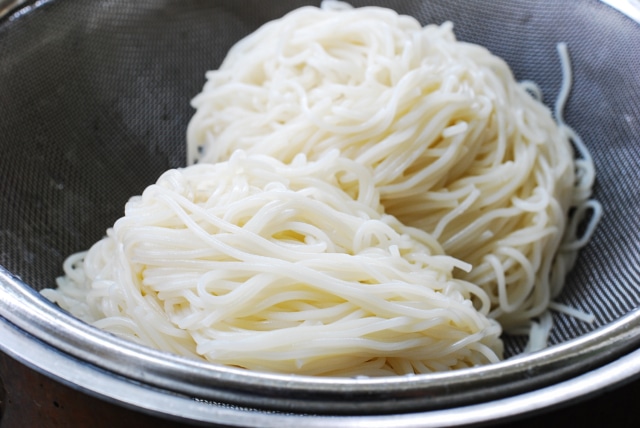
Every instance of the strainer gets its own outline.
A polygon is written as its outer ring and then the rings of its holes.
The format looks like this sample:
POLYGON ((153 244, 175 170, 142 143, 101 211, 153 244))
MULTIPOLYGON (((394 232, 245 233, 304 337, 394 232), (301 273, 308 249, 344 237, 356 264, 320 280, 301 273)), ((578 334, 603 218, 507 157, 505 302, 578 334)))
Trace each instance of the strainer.
POLYGON ((0 111, 0 349, 33 368, 84 391, 135 408, 180 419, 234 425, 309 426, 373 424, 388 426, 458 424, 504 418, 579 396, 639 376, 640 295, 640 25, 620 11, 637 16, 636 1, 448 1, 442 0, 352 1, 353 6, 380 5, 411 15, 425 24, 452 21, 458 38, 483 45, 509 62, 517 79, 537 81, 549 103, 555 99, 562 77, 555 47, 558 42, 568 43, 575 80, 564 118, 582 135, 595 160, 597 175, 594 197, 602 203, 605 212, 596 233, 571 272, 559 301, 596 316, 593 325, 556 313, 549 349, 526 356, 518 355, 524 340, 506 337, 508 360, 495 365, 449 373, 385 379, 323 379, 254 373, 191 361, 128 343, 78 321, 39 296, 38 290, 53 286, 66 255, 89 248, 122 213, 125 202, 155 181, 164 170, 185 165, 185 128, 193 112, 188 101, 202 89, 205 71, 217 67, 233 43, 265 22, 312 1, 142 0, 138 1, 0 0, 0 111))

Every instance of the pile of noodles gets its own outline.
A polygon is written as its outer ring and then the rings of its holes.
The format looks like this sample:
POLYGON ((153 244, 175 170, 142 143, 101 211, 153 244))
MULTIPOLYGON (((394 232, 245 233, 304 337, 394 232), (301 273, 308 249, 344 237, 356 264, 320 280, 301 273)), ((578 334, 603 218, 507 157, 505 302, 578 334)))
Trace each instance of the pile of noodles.
POLYGON ((483 288, 492 300, 492 317, 498 319, 507 331, 528 331, 532 319, 545 313, 552 299, 557 296, 575 257, 575 227, 569 228, 573 235, 564 237, 566 248, 560 249, 570 208, 578 207, 580 214, 600 207, 589 199, 594 178, 593 163, 583 147, 577 176, 570 136, 578 139, 565 124, 557 125, 549 109, 527 91, 532 84, 518 84, 506 63, 481 46, 457 41, 450 24, 421 26, 417 20, 380 7, 352 8, 344 3, 327 1, 322 8, 304 7, 265 25, 235 45, 218 70, 208 72, 206 85, 192 103, 197 110, 188 127, 188 162, 216 162, 226 159, 237 149, 266 154, 287 162, 300 152, 315 160, 333 149, 371 169, 385 210, 406 224, 429 232, 443 247, 447 254, 471 264, 473 270, 458 276, 483 288))
POLYGON ((166 351, 255 370, 313 375, 370 376, 422 373, 467 367, 499 361, 502 353, 501 326, 486 316, 491 306, 487 295, 475 285, 452 277, 453 268, 469 269, 468 265, 446 255, 430 234, 402 225, 397 219, 381 212, 377 193, 367 169, 338 155, 337 150, 312 163, 299 156, 288 166, 270 157, 235 152, 230 161, 211 165, 203 164, 166 172, 156 183, 127 203, 125 215, 108 231, 108 236, 93 246, 89 252, 69 259, 57 291, 43 291, 47 296, 86 321, 121 336, 166 351))
POLYGON ((456 41, 451 24, 421 26, 415 19, 377 6, 354 9, 342 2, 324 1, 321 8, 304 7, 266 24, 234 46, 219 69, 208 72, 205 87, 192 101, 196 110, 187 132, 188 167, 169 171, 126 205, 125 214, 89 252, 68 257, 56 290, 43 290, 44 295, 82 319, 125 338, 169 352, 253 370, 327 376, 373 376, 424 373, 494 363, 502 358, 501 330, 530 335, 530 351, 545 346, 550 326, 549 308, 571 310, 554 302, 579 248, 586 243, 600 214, 599 204, 589 199, 595 175, 592 160, 578 136, 562 122, 560 113, 571 83, 567 52, 562 48, 564 82, 555 118, 537 98, 534 84, 516 82, 505 62, 480 46, 456 41), (592 214, 586 233, 578 236, 578 225, 588 212, 592 214))

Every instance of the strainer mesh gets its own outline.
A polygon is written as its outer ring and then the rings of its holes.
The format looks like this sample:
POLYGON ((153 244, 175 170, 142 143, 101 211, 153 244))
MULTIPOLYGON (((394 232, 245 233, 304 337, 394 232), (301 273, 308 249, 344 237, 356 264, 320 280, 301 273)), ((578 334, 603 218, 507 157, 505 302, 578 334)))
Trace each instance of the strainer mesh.
MULTIPOLYGON (((293 8, 318 2, 290 1, 106 1, 50 0, 29 3, 0 20, 0 263, 36 289, 53 286, 66 255, 89 248, 122 213, 125 202, 150 184, 166 169, 185 165, 185 128, 193 112, 188 101, 202 89, 205 71, 217 67, 232 44, 267 20, 278 18, 293 8)), ((354 6, 373 4, 390 7, 430 24, 452 20, 458 39, 482 44, 509 62, 517 78, 537 81, 551 106, 562 81, 555 45, 566 41, 573 61, 574 85, 564 119, 582 135, 594 158, 598 174, 595 195, 606 211, 593 240, 582 253, 560 300, 596 316, 593 326, 558 314, 550 343, 556 343, 581 335, 622 316, 640 303, 640 26, 599 1, 420 1, 353 1, 354 6)), ((523 341, 509 339, 508 353, 517 352, 523 341)))

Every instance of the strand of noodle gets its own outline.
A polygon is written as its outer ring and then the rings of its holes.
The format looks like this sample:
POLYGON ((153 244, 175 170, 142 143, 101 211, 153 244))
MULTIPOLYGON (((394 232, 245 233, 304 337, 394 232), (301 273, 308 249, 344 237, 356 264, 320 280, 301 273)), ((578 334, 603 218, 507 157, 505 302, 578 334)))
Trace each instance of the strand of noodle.
POLYGON ((538 84, 533 81, 529 80, 523 80, 518 83, 526 90, 538 101, 542 102, 543 100, 543 94, 538 84))
POLYGON ((588 200, 577 207, 571 219, 567 228, 568 234, 570 236, 577 236, 577 230, 578 226, 586 217, 587 212, 591 212, 591 218, 581 236, 571 241, 563 243, 561 250, 564 251, 576 251, 585 246, 591 239, 595 231, 595 229, 603 214, 603 210, 601 205, 598 201, 592 200, 588 200))
POLYGON ((551 301, 549 304, 549 309, 566 314, 572 317, 580 320, 586 323, 591 323, 595 322, 595 316, 576 309, 570 306, 557 302, 551 301))
POLYGON ((547 311, 540 316, 539 322, 531 322, 531 327, 529 333, 529 340, 523 353, 531 353, 543 349, 547 346, 548 338, 553 322, 551 314, 547 311))
POLYGON ((514 209, 510 208, 505 208, 501 209, 496 209, 487 213, 483 216, 477 219, 443 243, 443 245, 450 252, 456 251, 456 247, 465 245, 467 238, 480 234, 486 225, 493 220, 502 217, 508 218, 514 216, 514 209))
POLYGON ((559 125, 563 126, 567 126, 564 121, 563 114, 571 89, 573 78, 571 63, 566 43, 561 42, 556 45, 557 51, 560 58, 560 62, 562 75, 562 83, 555 103, 554 112, 559 125))
POLYGON ((472 185, 472 189, 467 197, 459 205, 449 212, 442 217, 438 223, 432 234, 434 238, 438 239, 449 222, 454 218, 459 216, 467 210, 479 197, 481 193, 476 187, 472 185))

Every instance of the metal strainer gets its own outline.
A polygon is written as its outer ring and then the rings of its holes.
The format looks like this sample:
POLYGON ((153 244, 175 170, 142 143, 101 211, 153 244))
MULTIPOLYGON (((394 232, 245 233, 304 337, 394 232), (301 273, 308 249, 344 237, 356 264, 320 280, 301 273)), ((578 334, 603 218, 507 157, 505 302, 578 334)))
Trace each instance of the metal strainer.
MULTIPOLYGON (((72 318, 38 295, 37 290, 53 286, 66 255, 89 248, 122 213, 125 202, 151 184, 168 168, 184 166, 186 125, 194 112, 188 102, 203 88, 205 71, 217 67, 232 44, 264 23, 311 1, 125 0, 84 1, 74 0, 0 1, 0 84, 0 350, 48 375, 93 394, 139 409, 185 420, 261 426, 324 426, 329 418, 333 424, 413 424, 464 423, 504 417, 548 404, 534 393, 544 389, 558 400, 573 398, 563 388, 590 379, 590 385, 609 385, 640 374, 640 311, 640 231, 640 24, 601 1, 587 0, 569 2, 510 0, 488 2, 438 0, 352 1, 353 6, 380 5, 414 16, 424 24, 452 21, 459 39, 484 45, 509 63, 517 78, 536 81, 552 105, 562 78, 555 45, 566 41, 572 60, 575 81, 564 119, 582 135, 595 160, 597 175, 594 197, 602 203, 605 213, 590 244, 583 250, 559 300, 596 316, 594 325, 557 314, 550 349, 527 356, 517 356, 522 340, 506 337, 507 353, 515 356, 497 365, 449 373, 389 379, 321 379, 253 373, 195 362, 127 343, 72 318), (512 411, 486 413, 496 400, 511 400, 512 411)), ((635 0, 618 2, 634 14, 635 0)))

